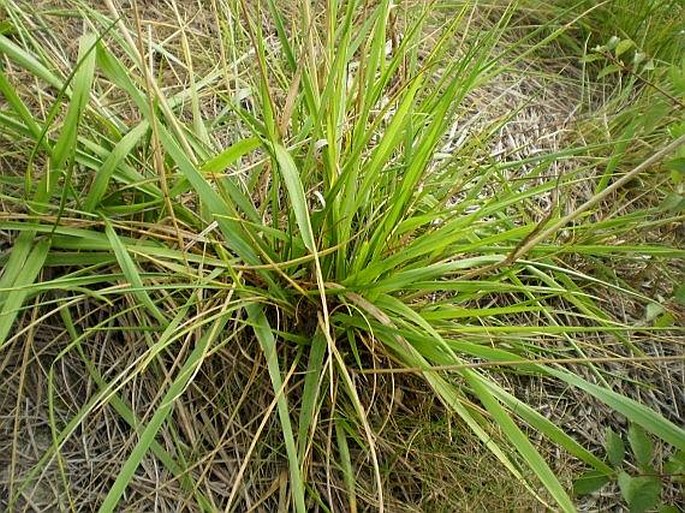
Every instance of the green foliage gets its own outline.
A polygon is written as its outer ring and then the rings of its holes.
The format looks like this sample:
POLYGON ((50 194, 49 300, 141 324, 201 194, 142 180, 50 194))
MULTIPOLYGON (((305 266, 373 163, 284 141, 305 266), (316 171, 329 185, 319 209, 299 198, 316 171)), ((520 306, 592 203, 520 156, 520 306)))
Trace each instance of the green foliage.
POLYGON ((639 425, 630 423, 627 434, 630 450, 629 454, 626 453, 623 437, 610 428, 607 429, 604 444, 608 462, 614 470, 611 474, 603 473, 596 470, 588 471, 574 481, 574 493, 578 495, 592 494, 605 486, 614 478, 618 484, 621 495, 631 513, 643 513, 657 509, 659 512, 670 511, 676 507, 661 503, 662 484, 671 481, 682 481, 682 475, 685 451, 678 449, 663 466, 661 474, 654 465, 655 459, 655 446, 652 439, 639 425))
MULTIPOLYGON (((0 74, 0 90, 6 101, 0 113, 0 135, 14 144, 26 167, 24 176, 2 178, 11 215, 0 220, 0 228, 18 233, 0 275, 0 347, 21 336, 22 324, 38 329, 41 321, 22 316, 32 303, 62 320, 66 341, 49 363, 52 445, 29 475, 37 477, 92 414, 110 405, 135 438, 99 507, 103 513, 118 510, 146 457, 158 459, 202 512, 219 509, 194 470, 204 456, 174 435, 174 416, 199 373, 225 346, 241 349, 255 340, 262 354, 254 359, 272 392, 223 509, 237 508, 245 470, 273 411, 280 427, 280 442, 269 448, 289 467, 282 491, 284 509, 302 513, 328 501, 315 459, 341 471, 350 510, 365 498, 383 508, 385 481, 374 419, 361 383, 380 357, 420 376, 434 395, 532 495, 564 512, 576 510, 563 480, 528 433, 533 430, 593 469, 574 483, 576 494, 591 493, 615 477, 632 512, 644 512, 657 505, 662 483, 654 474, 654 439, 676 448, 669 469, 682 467, 685 431, 652 409, 611 389, 602 368, 586 359, 583 336, 614 337, 630 347, 631 334, 662 331, 666 307, 627 285, 580 271, 575 263, 579 257, 593 263, 611 255, 683 258, 684 250, 664 244, 616 244, 617 232, 643 223, 648 215, 638 211, 635 222, 589 214, 624 183, 615 179, 636 126, 605 145, 617 149, 609 158, 596 158, 607 169, 584 204, 565 213, 555 203, 542 219, 534 214, 538 197, 573 195, 584 167, 550 179, 547 172, 553 162, 591 150, 574 148, 513 163, 493 159, 488 142, 500 120, 476 133, 468 144, 453 148, 455 125, 480 86, 508 69, 499 50, 506 43, 519 60, 563 33, 560 29, 532 48, 506 40, 513 9, 507 7, 486 31, 470 29, 480 6, 464 4, 445 24, 426 30, 437 3, 404 11, 402 38, 398 37, 398 7, 390 2, 327 1, 325 29, 317 29, 306 1, 299 15, 307 31, 289 30, 286 13, 273 1, 255 14, 242 2, 223 1, 212 4, 221 30, 222 62, 201 75, 193 71, 191 50, 183 52, 189 87, 164 89, 130 29, 112 22, 120 17, 78 2, 78 17, 88 27, 72 69, 65 70, 61 57, 32 35, 31 24, 18 14, 0 36, 0 50, 8 64, 0 74), (501 383, 505 372, 558 380, 596 398, 631 421, 628 456, 622 435, 608 429, 606 436, 607 463, 501 383), (66 419, 53 413, 62 400, 54 385, 63 358, 76 351, 97 390, 66 419), (143 353, 123 369, 100 369, 83 348, 108 331, 141 339, 143 353), (643 304, 650 327, 611 315, 591 286, 643 304), (149 373, 160 379, 158 393, 144 415, 127 402, 120 390, 149 373), (29 103, 21 84, 9 75, 10 64, 55 93, 40 100, 53 103, 44 111, 29 103), (363 488, 355 450, 367 455, 374 486, 363 488), (563 357, 588 365, 592 381, 556 363, 563 357), (97 324, 72 314, 78 308, 104 313, 97 324), (209 115, 200 108, 206 95, 223 108, 209 115), (262 17, 268 15, 278 46, 264 35, 262 17), (510 180, 511 168, 528 169, 524 176, 510 180), (125 109, 110 108, 113 96, 125 109)), ((585 59, 609 60, 597 78, 625 72, 646 83, 666 68, 642 51, 635 37, 614 38, 585 59)), ((654 129, 652 164, 666 157, 683 136, 668 137, 654 129)), ((662 204, 665 211, 680 215, 682 198, 678 190, 662 204)), ((682 183, 681 155, 666 164, 678 185, 682 183)), ((679 68, 668 65, 676 89, 683 79, 679 68)), ((683 90, 664 94, 678 102, 683 90)), ((181 58, 157 48, 170 62, 181 58)))
POLYGON ((651 462, 653 454, 653 445, 651 439, 646 434, 643 429, 636 425, 630 425, 628 433, 628 438, 633 456, 639 468, 645 469, 648 468, 651 462))
MULTIPOLYGON (((683 3, 678 0, 642 1, 624 0, 614 0, 600 4, 586 0, 571 3, 577 6, 570 12, 588 12, 579 22, 582 32, 577 39, 582 40, 590 39, 590 45, 603 44, 612 36, 621 41, 633 41, 648 54, 661 61, 670 62, 680 60, 685 49, 685 38, 682 32, 682 23, 684 8, 683 3)), ((558 3, 560 7, 569 6, 571 2, 564 1, 558 3)), ((614 44, 618 47, 618 41, 614 44)))
POLYGON ((621 39, 614 36, 605 44, 596 46, 581 61, 585 63, 602 62, 607 63, 597 72, 596 79, 600 80, 609 75, 620 73, 628 75, 639 83, 654 89, 675 107, 685 107, 685 84, 681 62, 671 63, 658 62, 653 58, 648 57, 646 53, 638 49, 635 43, 629 39, 621 39), (658 83, 661 76, 668 77, 665 86, 658 83))
POLYGON ((647 476, 633 477, 622 471, 618 474, 618 482, 623 498, 628 505, 630 513, 643 513, 656 507, 658 504, 661 491, 661 481, 657 477, 651 476, 647 476))
POLYGON ((673 454, 665 464, 664 469, 666 473, 671 475, 677 481, 681 483, 685 483, 685 451, 678 451, 673 454))
POLYGON ((611 481, 611 476, 605 474, 604 472, 596 470, 590 470, 574 480, 573 490, 576 495, 586 495, 591 494, 599 490, 611 481))
POLYGON ((605 444, 607 455, 609 462, 612 466, 617 467, 621 465, 625 456, 625 448, 623 438, 610 428, 608 428, 605 437, 605 444))

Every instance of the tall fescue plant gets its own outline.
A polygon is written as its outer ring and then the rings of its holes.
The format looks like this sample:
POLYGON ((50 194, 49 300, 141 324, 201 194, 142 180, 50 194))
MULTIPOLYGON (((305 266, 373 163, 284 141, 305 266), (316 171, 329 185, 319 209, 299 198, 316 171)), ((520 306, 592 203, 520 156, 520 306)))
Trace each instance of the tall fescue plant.
MULTIPOLYGON (((328 0, 319 13, 308 0, 288 6, 288 14, 273 0, 255 6, 243 1, 217 0, 212 4, 224 44, 215 66, 202 77, 193 71, 194 49, 185 45, 181 56, 164 55, 184 63, 186 88, 171 94, 159 82, 137 14, 129 24, 113 1, 105 13, 75 2, 84 29, 72 74, 62 68, 55 52, 32 33, 28 10, 7 0, 8 20, 0 41, 4 64, 0 84, 4 100, 0 123, 3 140, 21 153, 22 167, 1 177, 10 213, 0 220, 1 228, 17 234, 0 276, 0 346, 18 343, 27 329, 21 313, 34 300, 46 311, 31 327, 58 315, 72 339, 48 370, 54 374, 61 356, 81 348, 94 333, 125 312, 128 324, 148 344, 143 356, 122 374, 106 375, 84 356, 86 368, 99 388, 67 423, 53 415, 53 444, 32 474, 37 476, 91 412, 110 404, 137 435, 99 510, 115 512, 145 455, 151 454, 179 480, 199 509, 235 509, 242 482, 238 477, 225 504, 218 505, 197 487, 181 442, 172 451, 157 439, 178 401, 215 348, 256 338, 261 346, 274 393, 271 409, 280 421, 291 509, 302 513, 327 502, 326 491, 310 480, 320 422, 333 423, 350 506, 357 503, 358 474, 349 455, 351 441, 368 451, 380 512, 384 506, 382 478, 373 425, 358 388, 377 351, 422 377, 436 395, 540 501, 562 511, 575 511, 569 494, 527 433, 535 430, 601 474, 613 469, 500 383, 497 374, 511 368, 521 375, 546 376, 579 388, 678 450, 685 450, 685 431, 642 404, 616 393, 596 368, 594 383, 567 369, 559 359, 583 360, 582 338, 587 332, 613 334, 626 342, 637 327, 611 318, 581 283, 598 280, 573 270, 563 258, 625 252, 682 257, 684 252, 659 245, 624 248, 584 236, 596 228, 584 214, 609 193, 607 187, 573 213, 555 206, 540 220, 529 215, 529 206, 537 195, 570 191, 577 177, 543 178, 554 155, 535 159, 525 182, 508 182, 509 164, 483 158, 485 142, 452 147, 449 134, 471 92, 507 68, 501 51, 512 8, 486 31, 469 30, 484 8, 474 4, 450 5, 451 20, 435 29, 432 2, 413 9, 387 1, 328 0), (139 419, 118 391, 149 368, 166 377, 155 408, 139 419), (111 316, 97 326, 80 325, 71 312, 82 301, 93 307, 113 305, 111 316), (51 93, 37 106, 23 94, 9 71, 20 69, 51 93), (188 348, 169 369, 162 357, 181 342, 188 348), (210 95, 226 107, 209 118, 201 104, 210 95), (134 110, 125 115, 108 101, 114 97, 134 110), (557 240, 558 232, 571 223, 574 236, 557 240), (307 371, 302 384, 292 385, 295 371, 307 371)), ((676 141, 649 161, 656 162, 682 141, 676 141)), ((637 292, 618 290, 646 302, 637 292)))

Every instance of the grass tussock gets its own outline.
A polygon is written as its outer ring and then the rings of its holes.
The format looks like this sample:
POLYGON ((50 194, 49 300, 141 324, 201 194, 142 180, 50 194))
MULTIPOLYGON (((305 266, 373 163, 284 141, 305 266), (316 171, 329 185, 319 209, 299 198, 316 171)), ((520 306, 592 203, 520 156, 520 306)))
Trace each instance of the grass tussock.
POLYGON ((682 494, 684 382, 683 333, 683 165, 685 74, 678 2, 512 3, 349 1, 252 3, 239 0, 92 3, 4 0, 0 28, 0 234, 2 238, 0 289, 0 505, 10 511, 512 511, 679 507, 682 494))

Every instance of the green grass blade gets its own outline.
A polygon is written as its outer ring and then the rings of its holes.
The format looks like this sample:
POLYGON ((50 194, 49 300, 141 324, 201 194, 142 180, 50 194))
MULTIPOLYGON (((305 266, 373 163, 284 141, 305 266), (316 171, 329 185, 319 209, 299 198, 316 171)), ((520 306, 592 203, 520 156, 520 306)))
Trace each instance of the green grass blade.
MULTIPOLYGON (((283 393, 278 398, 277 407, 289 463, 290 482, 295 509, 299 513, 303 513, 307 511, 305 504, 305 493, 304 484, 291 422, 287 398, 283 393)), ((261 305, 257 304, 248 304, 245 309, 265 357, 274 392, 278 393, 283 383, 280 370, 274 335, 261 305)))
MULTIPOLYGON (((126 488, 134 477, 136 471, 142 460, 148 452, 159 431, 173 410, 174 403, 184 392, 202 364, 208 350, 227 324, 229 317, 226 313, 228 305, 228 301, 224 306, 223 313, 214 322, 210 329, 200 338, 162 399, 157 409, 141 434, 138 442, 127 459, 99 509, 99 513, 113 513, 116 509, 126 488)), ((175 322, 161 335, 162 339, 170 337, 176 329, 175 322)))
POLYGON ((192 186, 208 209, 210 213, 222 215, 227 217, 216 218, 221 227, 229 246, 249 264, 262 264, 261 260, 255 251, 254 246, 257 242, 256 238, 250 239, 246 233, 243 225, 235 220, 238 216, 234 209, 222 199, 220 195, 214 190, 202 174, 178 145, 164 126, 159 125, 159 137, 165 149, 178 166, 180 171, 192 186))
POLYGON ((485 379, 472 371, 467 371, 463 375, 474 392, 485 406, 500 428, 515 447, 535 474, 545 486, 564 513, 572 513, 576 511, 575 506, 559 481, 537 450, 514 422, 506 411, 490 392, 484 383, 485 379))
MULTIPOLYGON (((109 395, 108 403, 127 424, 134 430, 138 430, 141 423, 132 409, 117 393, 111 393, 108 385, 95 365, 87 356, 83 350, 83 345, 79 341, 77 348, 83 362, 91 376, 100 389, 100 393, 109 395)), ((212 511, 209 500, 196 490, 188 473, 184 471, 182 467, 156 439, 151 442, 150 449, 154 455, 175 477, 179 478, 185 490, 194 491, 196 498, 206 513, 212 511)), ((81 340, 68 308, 62 308, 60 314, 73 340, 81 340)), ((172 321, 176 326, 182 316, 177 315, 172 321)), ((185 309, 181 310, 185 313, 185 309)))
POLYGON ((18 96, 14 87, 10 84, 4 71, 0 70, 0 91, 12 107, 16 113, 26 126, 32 135, 34 139, 38 139, 42 131, 35 119, 19 96, 18 96))
POLYGON ((308 362, 307 373, 305 377, 298 426, 298 456, 303 463, 307 450, 310 430, 313 430, 316 426, 315 421, 318 414, 317 409, 321 388, 323 364, 326 348, 326 340, 321 330, 317 331, 312 339, 308 362))
POLYGON ((84 202, 84 211, 93 212, 106 191, 111 178, 117 168, 133 150, 149 130, 149 125, 145 120, 130 131, 118 142, 104 162, 99 170, 95 173, 92 184, 84 202))
POLYGON ((46 67, 33 55, 17 45, 4 35, 0 34, 0 53, 4 54, 22 67, 30 72, 37 77, 43 80, 48 84, 56 89, 61 90, 64 85, 61 79, 52 72, 46 67))
POLYGON ((369 163, 364 166, 364 172, 358 194, 353 203, 355 210, 361 207, 364 202, 368 200, 368 194, 373 184, 378 182, 381 171, 386 165, 392 153, 400 142, 405 131, 408 127, 409 115, 414 105, 416 95, 423 82, 422 76, 415 77, 404 94, 390 123, 385 130, 381 141, 375 150, 369 163))
POLYGON ((150 121, 152 113, 149 110, 149 104, 145 95, 141 92, 133 81, 128 70, 115 55, 108 51, 102 43, 98 43, 96 52, 96 56, 98 67, 108 79, 112 81, 115 85, 127 93, 141 112, 144 118, 150 121))
MULTIPOLYGON (((201 167, 201 171, 208 174, 219 173, 224 173, 226 169, 233 164, 239 159, 245 155, 260 147, 262 141, 257 137, 250 137, 237 142, 204 163, 201 167)), ((226 176, 217 179, 217 185, 220 191, 225 192, 230 200, 254 223, 262 224, 260 216, 249 194, 243 192, 240 188, 240 184, 235 181, 233 176, 226 176)), ((176 195, 177 188, 172 189, 172 195, 176 195)))
POLYGON ((38 242, 28 254, 19 272, 15 276, 12 285, 17 290, 12 290, 5 295, 4 299, 1 303, 0 316, 0 350, 11 332, 16 318, 29 292, 30 291, 22 287, 33 284, 41 270, 50 249, 50 245, 49 241, 44 239, 38 242))
POLYGON ((346 422, 342 419, 336 419, 335 426, 336 439, 341 460, 342 470, 347 488, 350 513, 357 513, 356 484, 355 473, 352 464, 349 446, 347 442, 346 427, 346 422))
POLYGON ((53 147, 50 164, 53 169, 61 169, 70 157, 71 159, 76 145, 79 125, 88 104, 95 71, 96 55, 95 51, 96 38, 95 34, 87 34, 81 37, 79 48, 79 67, 73 78, 73 92, 60 134, 53 147))
POLYGON ((132 295, 145 306, 152 315, 164 326, 168 323, 168 319, 154 302, 149 295, 141 277, 137 266, 109 220, 105 219, 105 231, 117 260, 122 271, 127 278, 133 288, 132 295))
POLYGON ((578 376, 566 371, 556 369, 546 368, 547 373, 573 386, 581 389, 603 402, 619 413, 625 416, 629 421, 634 422, 679 450, 685 452, 685 429, 674 424, 653 410, 636 401, 605 388, 591 383, 578 376))
POLYGON ((207 173, 218 173, 222 172, 240 158, 245 155, 256 149, 260 146, 260 140, 256 137, 250 137, 237 142, 225 149, 218 154, 207 161, 201 167, 201 171, 207 173))
MULTIPOLYGON (((527 404, 510 394, 494 382, 489 380, 483 380, 483 385, 489 388, 493 395, 519 417, 529 424, 532 428, 540 432, 553 442, 566 449, 569 453, 600 471, 608 475, 612 473, 613 469, 593 454, 583 447, 560 428, 553 423, 548 419, 536 411, 527 404)), ((512 358, 509 361, 516 359, 512 358)))
MULTIPOLYGON (((94 55, 92 51, 95 41, 95 35, 89 34, 80 38, 79 53, 79 67, 74 76, 74 90, 67 112, 64 125, 50 156, 50 168, 41 181, 33 199, 39 204, 38 210, 42 211, 45 207, 41 205, 49 200, 57 184, 57 177, 67 160, 73 156, 77 140, 78 127, 87 105, 94 74, 94 55)), ((49 241, 44 241, 33 247, 34 231, 30 230, 21 233, 13 248, 8 265, 0 280, 0 289, 15 284, 30 285, 33 281, 25 282, 30 277, 34 281, 41 268, 49 251, 49 241), (10 275, 9 271, 22 273, 21 283, 14 279, 16 275, 10 275), (25 266, 23 258, 27 258, 25 266), (39 261, 40 267, 36 267, 39 261)), ((5 301, 3 305, 2 328, 0 339, 0 345, 6 338, 17 311, 22 305, 15 302, 24 299, 26 292, 17 291, 8 297, 12 302, 5 301), (7 308, 14 308, 14 314, 10 314, 7 308)), ((37 74, 42 67, 34 58, 0 35, 0 49, 6 51, 21 64, 28 66, 37 74)))
POLYGON ((316 245, 313 233, 307 202, 305 198, 304 190, 297 167, 289 153, 282 145, 275 143, 272 147, 290 198, 296 221, 300 230, 300 234, 304 244, 312 253, 316 253, 316 245))

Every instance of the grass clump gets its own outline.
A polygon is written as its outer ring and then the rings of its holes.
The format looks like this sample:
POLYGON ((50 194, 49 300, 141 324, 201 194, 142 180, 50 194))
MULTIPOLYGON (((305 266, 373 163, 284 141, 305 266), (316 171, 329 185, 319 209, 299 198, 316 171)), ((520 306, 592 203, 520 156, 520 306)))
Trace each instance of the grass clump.
MULTIPOLYGON (((243 1, 218 0, 194 13, 190 4, 170 2, 172 16, 108 1, 101 11, 81 2, 29 5, 8 0, 0 42, 2 57, 0 131, 8 171, 2 174, 3 233, 12 234, 0 277, 0 345, 4 354, 2 410, 11 421, 2 429, 11 453, 4 502, 11 511, 43 499, 56 509, 141 510, 157 507, 206 511, 435 511, 497 506, 502 493, 554 510, 575 511, 569 480, 585 467, 603 478, 618 476, 589 439, 568 433, 554 412, 518 393, 531 383, 552 383, 646 431, 667 450, 683 452, 685 436, 675 414, 641 399, 642 374, 626 385, 612 365, 640 365, 646 372, 683 359, 676 326, 680 312, 673 287, 649 294, 609 259, 634 267, 654 261, 659 273, 678 273, 673 262, 685 255, 677 240, 638 240, 643 230, 667 230, 683 216, 631 198, 634 208, 612 210, 611 204, 634 193, 634 182, 682 149, 677 116, 669 112, 629 133, 619 118, 600 139, 595 118, 586 117, 549 152, 492 152, 494 141, 523 105, 493 119, 469 115, 481 91, 512 73, 566 31, 545 23, 521 41, 512 40, 516 8, 439 2, 418 5, 360 1, 248 5, 243 1), (493 474, 486 485, 471 484, 463 456, 470 454, 493 474), (80 479, 69 456, 80 453, 99 464, 80 479), (68 21, 73 49, 48 29, 56 18, 68 21), (30 425, 35 459, 20 457, 30 425), (445 491, 441 479, 457 483, 469 500, 445 491), (641 150, 632 155, 628 137, 640 136, 641 150), (441 436, 454 444, 434 455, 441 436), (645 340, 658 341, 660 354, 649 352, 645 340)), ((604 103, 637 110, 650 105, 638 82, 631 82, 604 103)))

